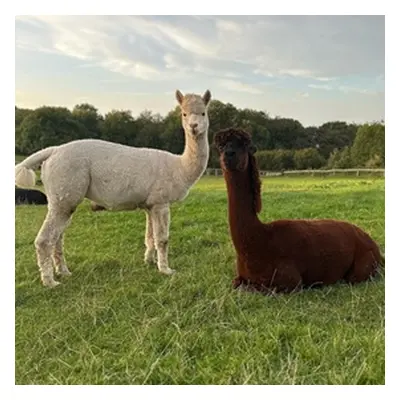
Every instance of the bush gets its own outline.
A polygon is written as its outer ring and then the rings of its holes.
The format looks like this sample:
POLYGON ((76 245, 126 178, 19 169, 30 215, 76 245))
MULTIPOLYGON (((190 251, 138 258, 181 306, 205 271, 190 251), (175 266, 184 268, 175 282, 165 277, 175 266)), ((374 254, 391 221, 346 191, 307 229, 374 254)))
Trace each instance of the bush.
POLYGON ((30 154, 46 147, 53 146, 68 142, 72 140, 79 139, 87 137, 87 131, 83 125, 75 119, 67 108, 59 107, 40 107, 35 110, 25 117, 19 127, 19 134, 17 138, 16 146, 21 154, 30 154))
POLYGON ((256 156, 258 166, 260 170, 274 171, 278 171, 290 169, 294 169, 293 154, 294 152, 291 150, 284 150, 268 150, 257 152, 255 156, 256 156))
POLYGON ((366 162, 365 165, 366 168, 372 168, 370 169, 377 168, 383 168, 384 166, 384 159, 382 159, 380 155, 376 154, 366 162))
POLYGON ((339 151, 336 149, 332 152, 328 160, 327 165, 327 169, 343 168, 344 169, 353 167, 354 163, 352 159, 351 152, 351 148, 347 146, 343 149, 343 150, 339 151))
POLYGON ((356 137, 351 152, 351 156, 356 166, 361 167, 366 167, 369 165, 373 165, 375 169, 377 167, 384 168, 385 164, 385 126, 381 123, 375 123, 371 124, 363 124, 357 131, 356 137))
POLYGON ((325 161, 323 157, 320 154, 317 149, 313 148, 305 148, 307 149, 296 150, 293 157, 295 168, 300 170, 305 169, 319 169, 324 165, 325 161))

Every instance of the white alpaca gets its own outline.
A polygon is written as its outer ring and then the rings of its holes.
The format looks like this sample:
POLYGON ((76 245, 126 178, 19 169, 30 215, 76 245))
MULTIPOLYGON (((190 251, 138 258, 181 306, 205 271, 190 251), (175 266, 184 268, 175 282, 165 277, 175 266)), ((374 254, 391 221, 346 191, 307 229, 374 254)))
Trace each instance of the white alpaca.
POLYGON ((176 97, 182 112, 182 123, 185 133, 185 148, 182 155, 177 155, 161 150, 145 148, 137 148, 100 140, 89 139, 73 141, 62 145, 46 148, 30 156, 15 167, 15 184, 21 187, 34 187, 36 179, 34 169, 41 165, 41 175, 48 200, 48 211, 44 222, 35 240, 37 259, 43 285, 53 287, 59 284, 54 278, 53 263, 57 274, 70 275, 63 254, 63 234, 77 206, 86 198, 109 209, 128 210, 139 208, 146 210, 145 263, 155 262, 156 250, 158 254, 157 261, 159 271, 165 274, 171 274, 175 271, 168 267, 168 246, 170 215, 170 204, 185 198, 189 190, 203 174, 209 158, 208 132, 209 122, 207 109, 212 94, 207 90, 203 96, 192 94, 184 95, 177 89, 176 97))

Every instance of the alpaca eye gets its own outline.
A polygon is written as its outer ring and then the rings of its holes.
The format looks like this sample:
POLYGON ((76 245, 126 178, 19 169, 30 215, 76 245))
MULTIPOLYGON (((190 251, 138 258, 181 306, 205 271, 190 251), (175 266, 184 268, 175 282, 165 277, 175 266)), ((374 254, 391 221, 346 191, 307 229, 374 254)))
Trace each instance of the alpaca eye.
POLYGON ((205 116, 205 113, 203 111, 202 116, 205 116))
POLYGON ((185 113, 183 113, 183 116, 186 117, 188 115, 185 113))

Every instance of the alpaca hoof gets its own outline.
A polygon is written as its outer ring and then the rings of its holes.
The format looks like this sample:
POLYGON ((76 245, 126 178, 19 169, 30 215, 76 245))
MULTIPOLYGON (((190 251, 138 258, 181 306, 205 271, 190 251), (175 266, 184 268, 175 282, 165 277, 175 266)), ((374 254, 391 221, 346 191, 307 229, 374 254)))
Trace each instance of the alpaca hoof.
POLYGON ((56 274, 60 276, 71 276, 72 274, 66 266, 58 270, 56 270, 56 274))
POLYGON ((168 268, 163 268, 165 269, 160 269, 160 271, 162 274, 169 275, 173 275, 176 271, 172 269, 168 268))
POLYGON ((156 255, 155 251, 146 251, 144 259, 144 262, 148 265, 156 264, 156 255))
POLYGON ((154 256, 145 256, 144 261, 147 265, 151 265, 156 264, 156 257, 154 256))
POLYGON ((61 282, 56 281, 53 279, 44 278, 43 280, 42 278, 42 282, 45 287, 53 288, 61 284, 59 283, 61 282))

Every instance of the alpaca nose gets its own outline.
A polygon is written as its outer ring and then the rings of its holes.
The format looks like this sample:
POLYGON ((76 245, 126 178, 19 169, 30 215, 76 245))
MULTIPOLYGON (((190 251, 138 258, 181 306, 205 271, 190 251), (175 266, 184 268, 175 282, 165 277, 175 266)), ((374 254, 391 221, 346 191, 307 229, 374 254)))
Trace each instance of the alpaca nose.
POLYGON ((198 123, 191 123, 190 126, 192 129, 193 130, 198 127, 198 123))
POLYGON ((231 150, 227 150, 225 153, 226 157, 231 158, 233 157, 235 153, 233 153, 235 152, 231 150))

